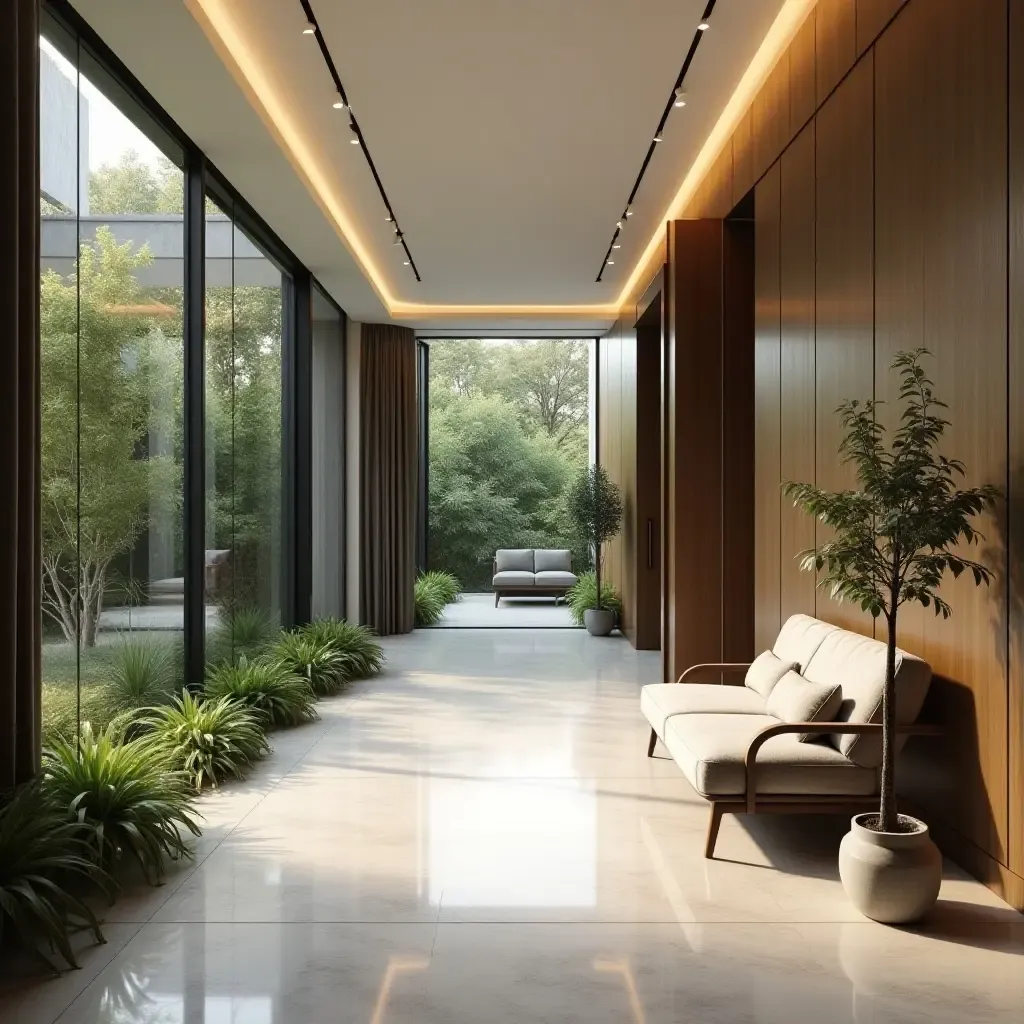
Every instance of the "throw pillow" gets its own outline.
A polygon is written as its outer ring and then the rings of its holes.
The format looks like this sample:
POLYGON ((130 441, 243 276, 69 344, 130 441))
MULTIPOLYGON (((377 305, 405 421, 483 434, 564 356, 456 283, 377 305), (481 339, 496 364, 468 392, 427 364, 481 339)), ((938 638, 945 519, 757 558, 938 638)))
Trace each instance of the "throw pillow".
POLYGON ((744 681, 746 686, 753 690, 766 700, 780 679, 790 670, 799 670, 799 665, 781 660, 770 651, 765 651, 757 657, 748 669, 744 681))
MULTIPOLYGON (((835 721, 842 702, 842 690, 839 684, 811 682, 794 671, 788 671, 773 689, 766 703, 766 712, 785 722, 835 721)), ((802 743, 828 738, 814 734, 797 734, 802 743)))

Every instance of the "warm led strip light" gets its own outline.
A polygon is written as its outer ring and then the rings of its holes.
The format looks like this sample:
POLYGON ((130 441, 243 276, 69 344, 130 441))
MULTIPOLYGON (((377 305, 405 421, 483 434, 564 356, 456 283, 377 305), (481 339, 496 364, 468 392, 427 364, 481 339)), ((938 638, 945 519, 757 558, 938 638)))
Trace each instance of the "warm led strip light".
POLYGON ((664 246, 664 222, 680 217, 767 77, 818 0, 786 0, 659 223, 614 304, 520 305, 453 305, 407 302, 393 295, 378 264, 357 231, 349 213, 288 110, 267 79, 223 0, 185 0, 186 5, 267 125, 352 254, 392 318, 425 318, 530 317, 577 319, 616 319, 621 308, 664 246))

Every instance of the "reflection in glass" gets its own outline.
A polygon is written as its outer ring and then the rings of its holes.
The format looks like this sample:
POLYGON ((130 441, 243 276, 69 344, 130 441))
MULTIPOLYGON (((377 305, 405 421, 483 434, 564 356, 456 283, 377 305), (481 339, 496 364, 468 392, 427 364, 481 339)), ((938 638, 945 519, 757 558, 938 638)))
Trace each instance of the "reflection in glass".
POLYGON ((127 704, 145 702, 181 683, 183 659, 182 444, 183 428, 183 173, 80 69, 76 44, 56 30, 40 42, 41 203, 41 369, 44 668, 44 733, 74 732, 79 714, 100 726, 127 704), (144 666, 131 693, 116 682, 127 659, 144 666))

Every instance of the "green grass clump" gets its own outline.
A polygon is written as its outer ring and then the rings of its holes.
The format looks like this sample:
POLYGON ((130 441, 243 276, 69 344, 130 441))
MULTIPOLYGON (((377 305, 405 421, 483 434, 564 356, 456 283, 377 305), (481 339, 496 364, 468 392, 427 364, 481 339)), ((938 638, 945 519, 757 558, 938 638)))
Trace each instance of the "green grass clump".
POLYGON ((79 895, 84 883, 94 883, 106 888, 106 876, 90 857, 80 830, 43 790, 42 786, 37 783, 24 787, 0 806, 0 942, 12 936, 38 956, 57 974, 59 970, 43 951, 44 946, 71 967, 78 967, 71 945, 71 931, 86 928, 92 932, 97 942, 105 942, 95 914, 79 895))
POLYGON ((59 739, 43 753, 43 790, 79 829, 96 864, 111 873, 125 852, 136 859, 148 880, 156 885, 163 873, 165 858, 176 860, 192 856, 182 832, 201 835, 195 820, 194 798, 183 774, 169 769, 165 753, 149 736, 126 741, 115 723, 97 734, 89 723, 83 724, 78 742, 59 739))
POLYGON ((141 721, 146 736, 164 753, 171 769, 184 771, 197 792, 207 783, 215 788, 224 777, 243 778, 247 769, 270 750, 260 716, 239 699, 227 695, 216 698, 197 698, 185 690, 169 705, 148 709, 141 721))
POLYGON ((208 698, 230 697, 238 700, 258 715, 267 727, 294 726, 316 718, 315 695, 307 678, 295 673, 290 666, 268 658, 249 661, 244 656, 235 664, 226 662, 208 669, 205 684, 205 693, 208 698))
POLYGON ((138 709, 167 701, 179 680, 182 651, 178 645, 164 642, 139 640, 129 635, 118 646, 117 657, 111 673, 108 689, 111 699, 123 709, 138 709))
POLYGON ((461 595, 462 589, 459 579, 453 574, 446 571, 433 570, 422 574, 420 579, 436 591, 446 604, 455 602, 461 595))
MULTIPOLYGON (((586 610, 595 608, 597 604, 597 584, 595 571, 591 570, 581 574, 576 584, 566 592, 566 600, 573 621, 578 625, 584 625, 584 614, 586 610)), ((614 611, 618 620, 621 614, 621 602, 615 589, 609 582, 601 581, 601 602, 603 608, 614 611)))
POLYGON ((223 611, 221 621, 208 640, 207 658, 210 663, 225 661, 236 662, 243 657, 251 660, 262 654, 275 637, 276 628, 269 614, 258 607, 249 605, 240 605, 223 611))
POLYGON ((453 599, 448 596, 451 592, 454 578, 449 573, 429 572, 420 575, 414 585, 415 625, 420 627, 434 624, 442 617, 445 606, 453 599))
POLYGON ((317 639, 299 632, 282 632, 278 640, 270 650, 269 657, 287 667, 292 672, 306 680, 318 698, 338 693, 345 681, 345 658, 330 642, 317 639))
POLYGON ((367 627, 332 618, 321 618, 296 629, 297 634, 319 646, 329 646, 339 654, 342 660, 341 677, 343 682, 368 678, 380 672, 384 662, 383 650, 372 631, 367 627))

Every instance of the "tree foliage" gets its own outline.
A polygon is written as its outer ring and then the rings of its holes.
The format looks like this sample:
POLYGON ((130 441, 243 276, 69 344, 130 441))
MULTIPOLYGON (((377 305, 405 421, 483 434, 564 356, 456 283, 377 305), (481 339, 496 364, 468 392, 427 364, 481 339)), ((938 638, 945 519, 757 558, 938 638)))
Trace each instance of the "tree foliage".
POLYGON ((619 533, 623 509, 620 490, 602 465, 593 465, 578 474, 569 489, 566 498, 566 508, 579 538, 586 543, 593 546, 595 566, 595 585, 593 591, 596 610, 604 608, 605 587, 601 583, 601 546, 619 533))
POLYGON ((874 617, 884 616, 888 627, 888 653, 883 710, 883 761, 880 830, 894 831, 897 823, 894 782, 895 646, 898 608, 907 603, 918 603, 947 619, 952 609, 938 589, 947 569, 955 578, 968 571, 976 586, 991 582, 992 570, 966 553, 983 538, 971 521, 995 502, 1001 493, 996 486, 961 487, 965 464, 937 452, 949 422, 941 415, 946 406, 933 395, 933 385, 921 364, 926 348, 898 353, 891 368, 899 373, 902 414, 888 446, 886 427, 878 420, 879 401, 847 401, 836 410, 846 431, 839 450, 844 462, 854 465, 859 488, 832 493, 805 483, 786 482, 784 490, 798 506, 835 531, 832 540, 800 554, 801 568, 823 574, 819 582, 838 601, 851 600, 874 617))

